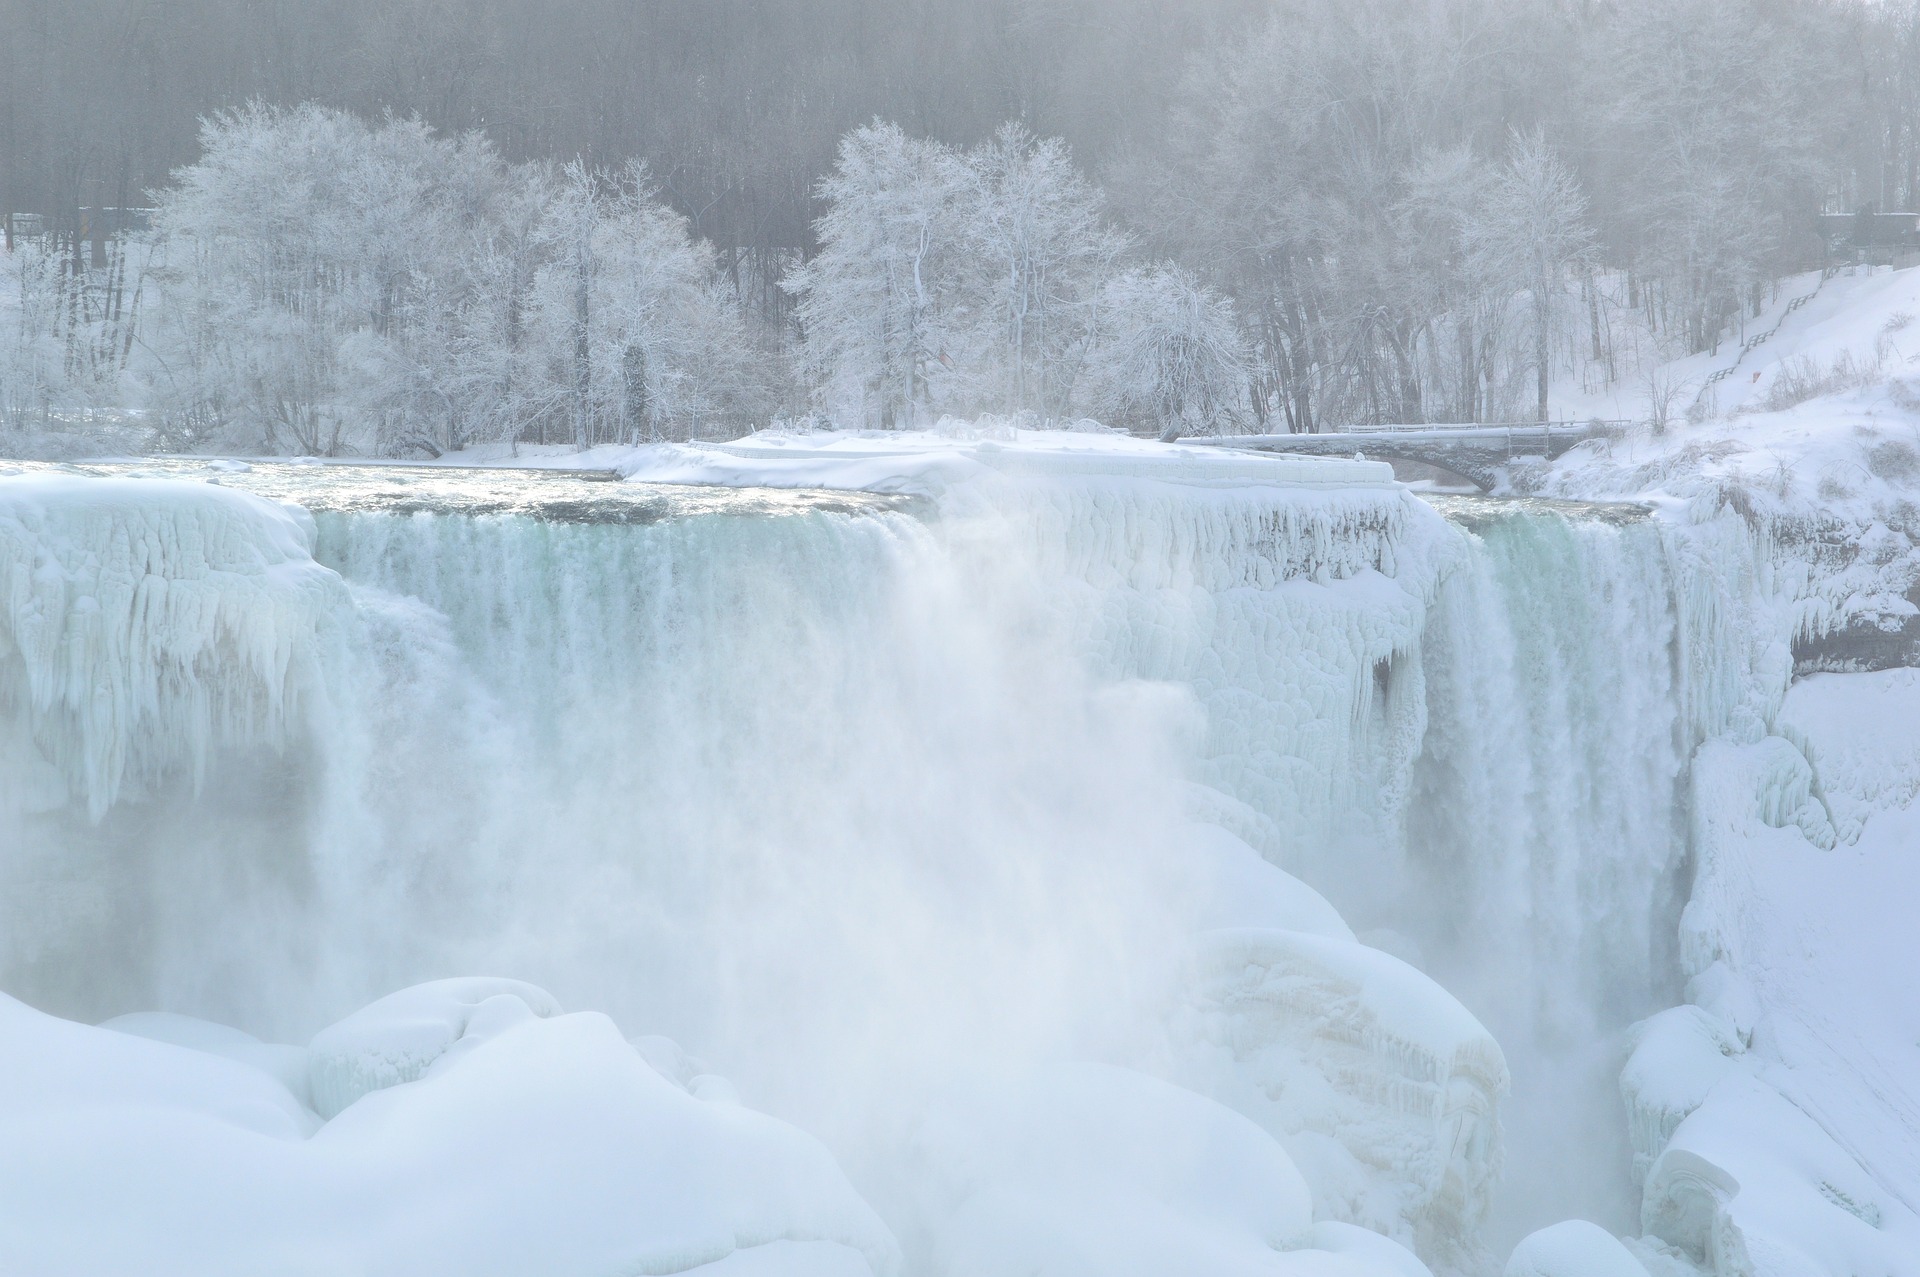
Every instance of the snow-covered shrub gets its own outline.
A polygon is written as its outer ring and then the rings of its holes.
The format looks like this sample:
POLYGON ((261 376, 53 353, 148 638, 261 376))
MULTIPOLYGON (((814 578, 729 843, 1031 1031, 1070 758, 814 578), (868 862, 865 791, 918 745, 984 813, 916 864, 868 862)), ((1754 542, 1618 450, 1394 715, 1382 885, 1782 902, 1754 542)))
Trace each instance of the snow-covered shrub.
POLYGON ((1100 332, 1089 364, 1089 389, 1097 407, 1113 422, 1151 426, 1166 440, 1182 435, 1227 433, 1239 428, 1246 359, 1231 303, 1201 284, 1190 272, 1170 264, 1128 271, 1110 282, 1102 293, 1100 332))
POLYGON ((1763 412, 1778 412, 1819 397, 1861 388, 1877 380, 1883 371, 1876 362, 1865 362, 1854 359, 1851 352, 1844 352, 1824 368, 1809 356, 1801 355, 1785 361, 1775 375, 1762 402, 1763 412))

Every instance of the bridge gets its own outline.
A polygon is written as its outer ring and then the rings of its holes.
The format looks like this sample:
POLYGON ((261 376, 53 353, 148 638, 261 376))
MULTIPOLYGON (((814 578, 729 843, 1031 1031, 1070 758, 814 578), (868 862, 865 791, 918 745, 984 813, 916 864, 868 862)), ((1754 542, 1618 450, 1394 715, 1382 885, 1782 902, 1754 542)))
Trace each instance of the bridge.
POLYGON ((1370 460, 1398 460, 1423 463, 1456 474, 1485 491, 1495 487, 1506 467, 1517 457, 1556 459, 1606 426, 1619 427, 1625 423, 1567 421, 1494 425, 1474 423, 1371 426, 1317 434, 1282 434, 1181 438, 1180 443, 1265 452, 1351 458, 1357 453, 1370 460))

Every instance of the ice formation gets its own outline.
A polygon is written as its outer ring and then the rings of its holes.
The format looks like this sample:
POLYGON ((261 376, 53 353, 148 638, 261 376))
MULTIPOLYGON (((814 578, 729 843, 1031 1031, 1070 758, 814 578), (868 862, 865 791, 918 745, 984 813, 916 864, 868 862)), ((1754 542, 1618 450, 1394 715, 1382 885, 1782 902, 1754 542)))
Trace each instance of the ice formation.
POLYGON ((1750 521, 1705 497, 1657 516, 1426 504, 1361 462, 1256 473, 1079 444, 1039 459, 972 440, 905 465, 897 455, 672 458, 758 478, 899 475, 931 499, 918 513, 754 506, 630 524, 337 507, 313 518, 221 486, 75 477, 0 478, 0 795, 25 837, 0 851, 0 973, 11 991, 112 1033, 5 1005, 0 1122, 30 1157, 2 1172, 0 1236, 26 1238, 56 1273, 122 1265, 170 1218, 175 1270, 557 1271, 881 1273, 905 1257, 930 1272, 1177 1272, 1467 1274, 1553 1275, 1913 1271, 1911 1083, 1896 1016, 1865 1050, 1843 1037, 1876 1017, 1849 981, 1905 961, 1895 925, 1842 930, 1850 900, 1912 898, 1900 858, 1920 747, 1873 748, 1843 727, 1913 683, 1789 683, 1809 582, 1750 521), (129 1168, 111 1188, 127 1225, 71 1259, 53 1241, 101 1206, 76 1186, 102 1157, 129 1168), (187 1203, 141 1148, 222 1168, 229 1197, 187 1203), (1829 962, 1808 964, 1786 900, 1812 909, 1829 962), (435 979, 451 971, 508 971, 537 982, 435 979))
MULTIPOLYGON (((299 690, 297 662, 312 651, 308 638, 328 612, 345 605, 339 580, 310 558, 312 526, 305 512, 203 485, 43 474, 0 478, 0 703, 12 732, 23 734, 51 770, 45 780, 76 796, 96 821, 123 791, 182 769, 198 780, 212 746, 279 741, 299 690)), ((26 795, 26 803, 49 806, 59 799, 26 795)))
POLYGON ((1399 959, 1349 940, 1297 932, 1243 929, 1205 933, 1198 941, 1192 1013, 1182 1079, 1251 1116, 1282 1141, 1312 1180, 1321 1217, 1369 1226, 1453 1267, 1472 1260, 1463 1243, 1476 1236, 1500 1167, 1499 1103, 1509 1083, 1499 1047, 1478 1021, 1441 988, 1399 959))
POLYGON ((433 1068, 514 1023, 561 1014, 558 1002, 542 989, 514 980, 469 977, 431 982, 387 996, 319 1032, 308 1046, 308 1091, 311 1107, 328 1120, 367 1094, 424 1077, 433 1068))

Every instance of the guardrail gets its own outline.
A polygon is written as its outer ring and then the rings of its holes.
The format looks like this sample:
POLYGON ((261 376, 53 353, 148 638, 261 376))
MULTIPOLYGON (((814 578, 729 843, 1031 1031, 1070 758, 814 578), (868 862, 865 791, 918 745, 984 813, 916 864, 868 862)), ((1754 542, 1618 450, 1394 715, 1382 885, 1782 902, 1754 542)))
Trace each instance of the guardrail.
POLYGON ((1352 434, 1457 431, 1461 432, 1508 431, 1558 431, 1569 433, 1588 430, 1595 425, 1624 426, 1630 423, 1621 420, 1589 418, 1580 420, 1569 419, 1540 422, 1454 422, 1367 424, 1346 424, 1334 426, 1320 433, 1352 434))

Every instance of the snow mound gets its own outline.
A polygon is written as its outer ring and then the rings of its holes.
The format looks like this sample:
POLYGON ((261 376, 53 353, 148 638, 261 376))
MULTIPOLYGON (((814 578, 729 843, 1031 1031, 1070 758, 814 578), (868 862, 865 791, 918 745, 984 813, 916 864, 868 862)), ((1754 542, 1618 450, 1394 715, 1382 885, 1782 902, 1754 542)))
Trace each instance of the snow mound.
POLYGON ((0 1004, 0 1237, 8 1266, 44 1277, 127 1271, 169 1277, 355 1273, 373 1277, 519 1277, 536 1272, 872 1277, 898 1269, 898 1246, 818 1142, 785 1124, 738 1106, 704 1103, 663 1079, 599 1014, 534 1016, 516 994, 496 993, 480 1009, 514 1000, 527 1013, 476 1024, 417 1082, 372 1093, 315 1131, 314 1117, 267 1071, 219 1055, 245 1039, 178 1017, 136 1017, 129 1026, 189 1040, 189 1046, 59 1020, 2 997, 0 1004))
POLYGON ((1685 1118, 1703 1103, 1715 1085, 1735 1067, 1734 1060, 1745 1048, 1729 1025, 1699 1006, 1687 1005, 1668 1009, 1636 1026, 1631 1034, 1632 1052, 1621 1076, 1621 1089, 1628 1111, 1636 1182, 1643 1183, 1653 1162, 1685 1118))
POLYGON ((1773 1088, 1742 1071, 1718 1084, 1709 1100, 1683 1122, 1649 1173, 1643 1203, 1644 1231, 1679 1248, 1716 1274, 1831 1274, 1920 1272, 1920 1218, 1875 1181, 1812 1119, 1773 1088))
POLYGON ((1210 930, 1241 928, 1274 929, 1304 933, 1353 942, 1354 934, 1330 903, 1314 889, 1262 858, 1248 843, 1216 825, 1194 825, 1187 849, 1198 897, 1193 917, 1200 928, 1210 930))
POLYGON ((1596 1225, 1583 1220, 1568 1220, 1530 1234, 1516 1246, 1504 1270, 1504 1277, 1648 1277, 1646 1268, 1619 1240, 1596 1225))
POLYGON ((928 1166, 926 1243, 932 1271, 987 1274, 1022 1272, 1057 1277, 1167 1277, 1202 1272, 1218 1277, 1342 1272, 1394 1277, 1425 1272, 1417 1260, 1382 1237, 1314 1226, 1308 1189, 1281 1146, 1255 1124, 1217 1103, 1144 1075, 1104 1065, 1053 1065, 1030 1076, 949 1097, 931 1112, 917 1133, 917 1150, 928 1166))
POLYGON ((1483 1217, 1502 1162, 1498 1105, 1510 1082, 1501 1049, 1480 1022, 1434 981, 1396 957, 1349 940, 1297 932, 1242 929, 1209 932, 1196 940, 1196 985, 1191 995, 1193 1052, 1181 1072, 1196 1088, 1253 1117, 1284 1143, 1312 1185, 1321 1215, 1376 1229, 1433 1259, 1455 1260, 1483 1217))
POLYGON ((103 1022, 100 1027, 155 1041, 212 1054, 260 1069, 284 1086, 304 1107, 313 1108, 309 1080, 309 1053, 301 1047, 263 1042, 249 1034, 224 1025, 172 1013, 144 1012, 122 1015, 103 1022))
POLYGON ((38 807, 76 796, 97 821, 123 790, 183 769, 199 777, 211 746, 279 741, 289 724, 298 664, 324 614, 345 605, 345 586, 310 558, 313 528, 304 512, 209 484, 39 474, 0 476, 0 735, 22 736, 51 766, 65 794, 24 796, 38 807))
POLYGON ((310 1092, 316 1112, 329 1120, 364 1095, 422 1078, 440 1060, 462 1042, 477 1041, 521 1020, 562 1014, 559 1004, 545 991, 519 981, 493 978, 457 978, 426 983, 391 994, 319 1032, 308 1046, 310 1092))

